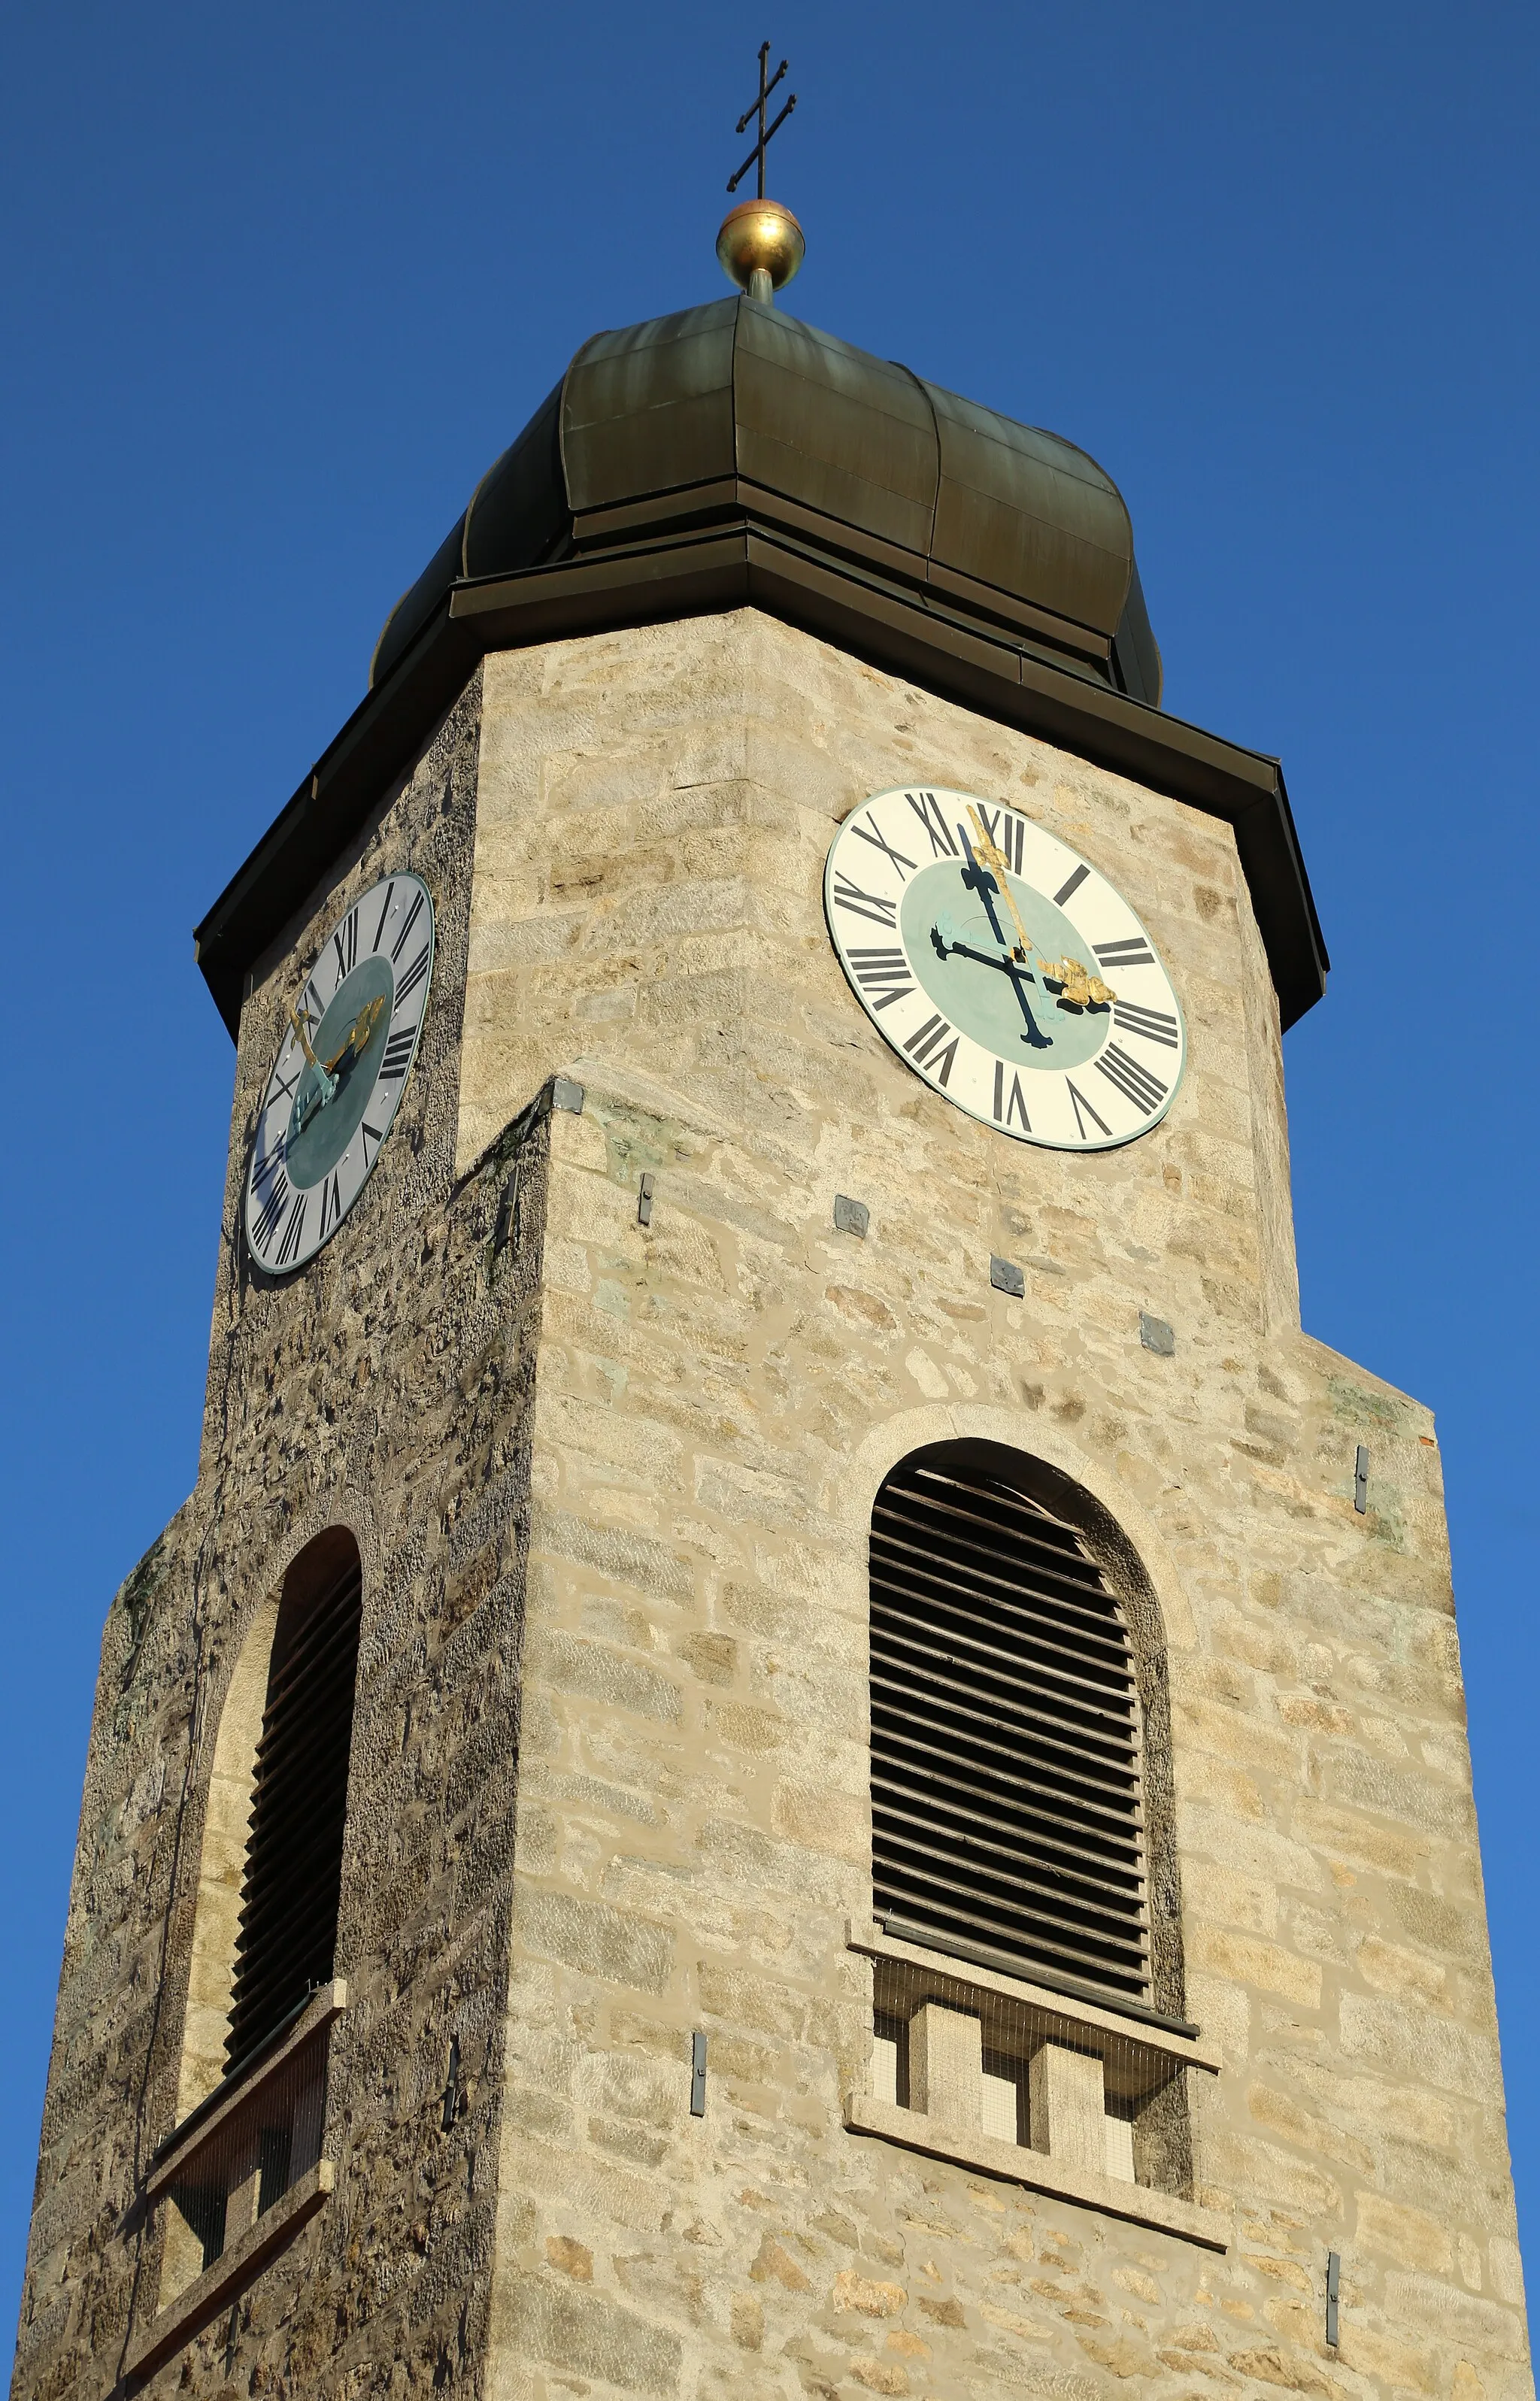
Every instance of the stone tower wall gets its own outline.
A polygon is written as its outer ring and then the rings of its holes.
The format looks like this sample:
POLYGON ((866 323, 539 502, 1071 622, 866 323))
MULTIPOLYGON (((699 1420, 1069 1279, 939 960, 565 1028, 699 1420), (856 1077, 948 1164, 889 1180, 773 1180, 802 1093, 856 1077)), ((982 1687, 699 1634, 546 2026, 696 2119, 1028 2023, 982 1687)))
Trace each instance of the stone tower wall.
POLYGON ((14 2391, 28 2401, 106 2394, 158 2272, 134 2194, 173 2113, 212 1729, 246 1623, 317 1525, 351 1523, 364 1553, 364 1612, 338 1956, 351 1996, 334 2037, 326 2206, 150 2389, 347 2397, 459 2389, 499 2401, 617 2395, 1112 2394, 1136 2377, 1162 2401, 1209 2391, 1522 2397, 1531 2386, 1437 1448, 1428 1413, 1299 1331, 1276 1009, 1229 830, 749 611, 496 656, 260 974, 243 1017, 199 1486, 110 1612, 83 1808, 14 2391), (1004 1441, 1075 1480, 1133 1544, 1162 1620, 1185 2002, 1219 2072, 1189 2075, 1195 2159, 1186 2190, 1116 2213, 850 2124, 873 2073, 871 1924, 865 1556, 872 1497, 900 1456, 952 1434, 1004 1441), (848 995, 821 922, 820 873, 833 827, 868 791, 918 778, 1012 801, 1107 871, 1162 944, 1189 1022, 1188 1080, 1164 1123, 1125 1151, 1071 1159, 1000 1141, 907 1075, 848 995), (296 967, 380 865, 414 865, 434 889, 440 945, 421 1056, 377 1174, 339 1237, 289 1285, 246 1280, 234 1237, 247 1139, 296 967), (1327 2250, 1343 2256, 1341 2342, 1323 2341, 1327 2250), (694 2033, 709 2041, 705 2116, 689 2114, 694 2033), (865 1240, 834 1229, 836 1191, 869 1205, 865 1240), (990 1287, 991 1253, 1022 1266, 1021 1300, 990 1287), (1141 1347, 1141 1310, 1176 1329, 1169 1358, 1141 1347), (1357 1443, 1371 1448, 1370 1508, 1353 1508, 1357 1443))

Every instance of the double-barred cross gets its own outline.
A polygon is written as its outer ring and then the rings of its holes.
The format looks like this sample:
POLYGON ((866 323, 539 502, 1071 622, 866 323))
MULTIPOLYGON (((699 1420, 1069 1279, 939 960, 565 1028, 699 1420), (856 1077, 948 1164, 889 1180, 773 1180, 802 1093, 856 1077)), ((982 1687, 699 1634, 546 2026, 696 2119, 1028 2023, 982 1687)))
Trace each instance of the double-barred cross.
POLYGON ((772 123, 766 127, 766 106, 769 96, 788 71, 788 62, 783 58, 774 75, 767 78, 767 65, 771 44, 767 41, 761 45, 759 55, 759 91, 757 101, 739 119, 736 130, 740 134, 758 114, 758 136, 754 148, 727 184, 727 191, 732 194, 751 166, 758 165, 757 198, 764 199, 764 154, 769 142, 794 109, 797 96, 793 92, 772 123))

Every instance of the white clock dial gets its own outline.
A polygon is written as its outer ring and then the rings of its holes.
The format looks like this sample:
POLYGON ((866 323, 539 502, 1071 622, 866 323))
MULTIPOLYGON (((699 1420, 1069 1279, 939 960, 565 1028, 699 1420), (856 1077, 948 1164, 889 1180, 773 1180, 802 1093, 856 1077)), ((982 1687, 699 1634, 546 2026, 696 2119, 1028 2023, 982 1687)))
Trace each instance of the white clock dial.
POLYGON ((887 1041, 919 1077, 967 1113, 1015 1139, 1064 1150, 1111 1149, 1153 1128, 1173 1104, 1186 1060, 1186 1027, 1173 985, 1145 928, 1113 885, 1066 844, 1013 809, 946 789, 916 787, 884 792, 862 803, 842 825, 828 854, 824 907, 836 951, 855 994, 887 1041))
POLYGON ((416 1053, 433 967, 433 912, 428 888, 415 874, 404 872, 381 880, 352 905, 329 934, 289 1013, 289 1023, 258 1114, 245 1190, 244 1220, 248 1245, 254 1261, 268 1273, 286 1274, 305 1264, 336 1231, 364 1187, 392 1125, 416 1053))

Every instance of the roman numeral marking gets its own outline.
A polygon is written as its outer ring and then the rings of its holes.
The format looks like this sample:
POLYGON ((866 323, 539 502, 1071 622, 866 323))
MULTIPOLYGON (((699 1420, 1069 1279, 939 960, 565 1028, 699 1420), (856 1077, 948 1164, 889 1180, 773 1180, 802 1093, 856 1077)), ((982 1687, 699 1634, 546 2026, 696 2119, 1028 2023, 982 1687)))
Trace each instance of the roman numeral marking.
POLYGON ((302 1071, 303 1061, 296 1064, 293 1077, 285 1080, 279 1078, 275 1071, 268 1098, 264 1104, 264 1109, 272 1108, 281 1098, 291 1098, 295 1092, 302 1071))
POLYGON ((1072 872, 1053 898, 1054 905, 1062 908, 1079 887, 1089 875, 1090 869, 1082 862, 1072 872))
POLYGON ((329 1231, 340 1222, 341 1209, 338 1174, 335 1172, 327 1178, 323 1179, 321 1189, 321 1240, 325 1241, 329 1231))
POLYGON ((296 1204, 289 1215, 278 1254, 278 1263, 281 1267, 293 1264, 296 1258, 302 1236, 308 1203, 308 1195, 298 1193, 296 1197, 296 1204))
POLYGON ((358 913, 356 908, 351 912, 341 926, 334 934, 334 944, 337 964, 337 979, 338 984, 356 964, 358 937, 358 913))
POLYGON ((1098 1070, 1147 1116, 1166 1096, 1168 1087, 1115 1044, 1111 1044, 1093 1063, 1098 1070))
POLYGON ((379 1074, 379 1081, 399 1080, 406 1076, 411 1059, 417 1028, 409 1026, 391 1034, 387 1041, 379 1074))
POLYGON ((1030 1133, 1031 1130, 1019 1075, 1012 1070, 1009 1097, 1004 1092, 1005 1063, 997 1059, 995 1067, 994 1092, 994 1116, 997 1123, 1009 1130, 1012 1118, 1018 1118, 1023 1132, 1030 1133))
POLYGON ((300 1012, 305 1018, 308 1030, 312 1030, 320 1022, 324 1013, 324 1006, 312 979, 308 981, 301 998, 300 1012))
POLYGON ((370 1139, 375 1143, 377 1156, 385 1135, 364 1119, 361 1127, 361 1132, 364 1138, 364 1149, 365 1173, 372 1164, 369 1155, 368 1146, 370 1139))
POLYGON ((981 803, 979 807, 979 817, 990 841, 1000 850, 1011 871, 1018 876, 1022 873, 1025 822, 1001 807, 992 812, 981 803))
POLYGON ((1109 968, 1125 967, 1154 963, 1153 954, 1145 937, 1123 938, 1111 943, 1093 945, 1099 964, 1109 968))
POLYGON ((871 1004, 873 1009, 880 1009, 894 1001, 906 997, 914 989, 911 970, 902 949, 893 948, 854 948, 847 954, 852 972, 861 988, 873 995, 871 1004))
POLYGON ((371 954, 377 954, 383 935, 393 892, 393 879, 387 884, 374 943, 371 947, 371 954))
POLYGON ((429 958, 429 945, 425 942, 413 963, 406 971, 397 985, 394 995, 393 1009, 398 1009, 426 975, 429 958))
POLYGON ((423 906, 423 895, 420 889, 415 893, 411 906, 404 922, 391 954, 392 963, 398 960, 423 906))
POLYGON ((853 835, 864 840, 884 853, 899 871, 901 882, 906 869, 909 872, 916 872, 916 863, 894 848, 872 821, 868 820, 865 824, 852 820, 851 829, 853 835))
POLYGON ((947 1086, 956 1052, 959 1038, 944 1017, 936 1014, 912 1035, 903 1046, 905 1053, 913 1058, 917 1065, 929 1068, 944 1090, 947 1086))
POLYGON ((1085 1118, 1089 1117, 1104 1137, 1110 1137, 1111 1130, 1092 1105, 1078 1090, 1067 1077, 1066 1084, 1075 1113, 1079 1133, 1081 1140, 1088 1138, 1085 1118))
POLYGON ((1119 1000, 1113 1009, 1114 1023, 1119 1030, 1166 1047, 1176 1048, 1179 1044, 1179 1030, 1177 1019, 1169 1013, 1147 1008, 1119 1000))
POLYGON ((926 791, 919 794, 906 793, 906 798, 930 840, 933 857, 942 856, 958 857, 956 846, 933 793, 926 791))
POLYGON ((252 1191, 260 1197, 263 1186, 284 1163, 286 1153, 286 1137, 281 1134, 274 1148, 260 1155, 254 1156, 250 1180, 252 1191))
POLYGON ((833 891, 834 905, 890 929, 895 928, 897 902, 866 893, 842 871, 836 871, 833 891))
POLYGON ((290 1187, 285 1173, 280 1169, 270 1186, 258 1214, 252 1227, 253 1248, 260 1255, 265 1252, 273 1233, 284 1215, 290 1197, 290 1187))

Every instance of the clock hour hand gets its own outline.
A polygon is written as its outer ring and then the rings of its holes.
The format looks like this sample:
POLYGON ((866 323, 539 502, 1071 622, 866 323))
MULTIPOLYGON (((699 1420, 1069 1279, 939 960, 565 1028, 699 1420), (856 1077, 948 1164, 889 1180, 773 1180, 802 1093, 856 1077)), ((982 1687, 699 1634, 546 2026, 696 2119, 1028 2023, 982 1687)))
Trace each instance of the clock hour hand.
POLYGON ((1016 955, 1007 952, 996 956, 953 939, 949 920, 942 916, 931 927, 931 942, 942 960, 950 954, 965 957, 1006 974, 1011 981, 1025 1020, 1026 1030, 1022 1038, 1035 1048, 1052 1047, 1052 1036, 1041 1032, 1036 1022, 1024 987, 1023 979, 1036 980, 1016 955))

